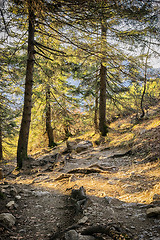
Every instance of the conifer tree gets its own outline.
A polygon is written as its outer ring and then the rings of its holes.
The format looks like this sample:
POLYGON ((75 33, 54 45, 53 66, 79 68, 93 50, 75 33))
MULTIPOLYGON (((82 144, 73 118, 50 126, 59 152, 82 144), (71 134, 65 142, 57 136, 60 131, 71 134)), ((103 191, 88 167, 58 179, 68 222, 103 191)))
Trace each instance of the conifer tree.
POLYGON ((28 18, 29 22, 28 29, 28 54, 27 58, 26 75, 25 88, 24 101, 23 114, 20 131, 18 143, 17 154, 17 166, 18 168, 22 168, 23 161, 27 159, 27 155, 28 143, 29 133, 31 118, 32 98, 32 92, 33 78, 34 58, 34 42, 35 22, 34 3, 32 0, 28 0, 27 2, 28 12, 28 18))
POLYGON ((47 85, 46 90, 46 131, 48 136, 49 144, 48 146, 51 147, 57 146, 56 145, 55 141, 54 143, 53 129, 51 123, 51 103, 50 105, 51 98, 51 94, 50 87, 51 86, 47 85))
MULTIPOLYGON (((118 51, 114 51, 114 44, 112 47, 108 44, 106 50, 101 52, 96 52, 94 47, 90 46, 87 41, 81 40, 81 34, 85 32, 88 42, 94 36, 95 28, 95 21, 101 27, 102 14, 101 13, 103 9, 103 18, 109 34, 115 38, 121 39, 125 42, 125 37, 123 38, 124 33, 127 40, 143 34, 135 32, 131 29, 128 31, 119 31, 116 26, 118 21, 121 25, 129 20, 134 22, 136 16, 138 15, 137 21, 142 20, 144 16, 147 16, 148 12, 148 1, 142 4, 138 1, 139 4, 135 4, 131 2, 130 7, 126 6, 125 2, 113 1, 73 1, 71 0, 55 2, 51 2, 39 0, 35 1, 29 0, 27 1, 18 1, 19 5, 17 8, 17 14, 20 14, 20 8, 25 17, 28 13, 29 26, 28 31, 28 55, 25 90, 24 105, 23 114, 17 152, 17 164, 20 169, 24 160, 27 159, 27 152, 29 132, 31 117, 33 73, 34 58, 35 54, 43 57, 49 60, 53 60, 52 56, 58 54, 62 56, 66 55, 65 51, 57 50, 53 45, 52 49, 50 46, 44 45, 34 40, 35 26, 36 28, 36 33, 40 36, 53 37, 53 39, 57 38, 57 34, 61 42, 67 46, 72 45, 74 49, 79 49, 93 56, 93 55, 97 54, 101 60, 101 75, 105 76, 104 68, 106 56, 107 56, 107 64, 112 67, 116 67, 118 64, 116 57, 113 53, 117 53, 122 62, 126 58, 118 51), (46 56, 45 52, 46 48, 50 52, 50 56, 46 56), (115 23, 115 28, 111 26, 113 22, 115 23), (106 21, 110 18, 110 22, 106 21), (70 31, 71 35, 67 35, 70 31), (60 28, 55 28, 60 25, 60 28), (124 19, 121 18, 123 14, 124 19), (113 20, 115 17, 115 22, 113 20)), ((102 135, 106 135, 101 128, 102 135)), ((16 5, 17 1, 12 1, 16 5)), ((107 43, 109 43, 108 38, 107 43)))

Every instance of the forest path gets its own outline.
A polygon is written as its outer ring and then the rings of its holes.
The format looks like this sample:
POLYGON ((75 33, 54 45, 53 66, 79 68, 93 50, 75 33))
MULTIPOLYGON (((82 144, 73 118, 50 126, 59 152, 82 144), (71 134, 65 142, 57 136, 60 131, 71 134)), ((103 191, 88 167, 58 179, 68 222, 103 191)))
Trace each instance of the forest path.
MULTIPOLYGON (((92 148, 80 153, 61 154, 61 149, 56 149, 37 158, 36 161, 30 161, 32 168, 26 168, 24 172, 13 171, 3 182, 1 187, 7 189, 11 186, 15 188, 17 193, 22 198, 17 201, 18 207, 11 209, 4 207, 3 211, 11 212, 16 218, 16 223, 11 232, 3 231, 0 238, 2 240, 8 239, 41 240, 48 239, 55 232, 62 230, 86 217, 86 221, 81 225, 100 224, 113 221, 117 223, 122 224, 134 235, 133 239, 156 240, 160 239, 160 218, 151 219, 146 216, 146 212, 149 207, 158 206, 148 203, 153 200, 153 195, 158 194, 157 183, 160 181, 158 172, 159 162, 144 164, 139 164, 139 159, 129 153, 128 149, 109 149, 104 147, 92 148), (70 196, 72 189, 77 189, 82 186, 85 188, 87 196, 90 198, 91 202, 82 213, 76 215, 70 201, 70 196), (99 169, 99 172, 79 173, 69 171, 80 169, 99 169)), ((113 239, 108 236, 102 239, 113 239)), ((14 197, 10 197, 5 200, 8 201, 14 197)))

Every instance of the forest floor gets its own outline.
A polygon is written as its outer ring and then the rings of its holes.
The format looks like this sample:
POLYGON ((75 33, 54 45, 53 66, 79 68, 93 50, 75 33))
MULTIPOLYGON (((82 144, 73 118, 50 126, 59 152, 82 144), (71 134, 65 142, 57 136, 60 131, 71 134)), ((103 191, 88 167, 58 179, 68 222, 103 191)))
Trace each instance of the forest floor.
POLYGON ((45 150, 35 153, 22 171, 15 170, 16 164, 15 159, 7 163, 4 160, 0 165, 3 169, 5 177, 0 183, 0 188, 5 193, 5 198, 0 200, 0 212, 13 214, 16 219, 16 223, 11 229, 0 224, 0 240, 18 239, 31 240, 63 239, 72 240, 76 239, 87 240, 92 239, 79 234, 79 238, 72 237, 68 238, 65 234, 68 230, 74 228, 77 233, 82 233, 85 228, 96 225, 103 226, 115 225, 121 234, 117 238, 105 233, 98 233, 94 234, 95 239, 117 239, 160 240, 160 219, 159 214, 149 218, 147 214, 148 209, 160 207, 160 110, 158 106, 150 111, 149 118, 131 126, 124 120, 117 120, 111 127, 110 139, 97 146, 92 147, 79 153, 75 151, 66 154, 64 145, 60 145, 51 150, 45 150), (84 187, 87 201, 81 209, 77 209, 77 202, 70 197, 74 189, 78 189, 83 186, 84 187), (6 207, 6 203, 13 200, 16 203, 11 207, 6 207))

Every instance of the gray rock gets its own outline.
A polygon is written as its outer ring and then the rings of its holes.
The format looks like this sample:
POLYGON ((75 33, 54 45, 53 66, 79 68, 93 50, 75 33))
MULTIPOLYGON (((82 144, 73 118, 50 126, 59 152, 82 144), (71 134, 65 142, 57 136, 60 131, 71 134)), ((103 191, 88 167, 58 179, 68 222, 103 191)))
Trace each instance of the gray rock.
POLYGON ((75 149, 77 153, 79 153, 83 151, 89 149, 87 148, 93 147, 93 145, 91 141, 83 141, 78 144, 77 145, 75 149))
POLYGON ((9 213, 3 213, 1 214, 0 215, 0 221, 7 226, 10 227, 14 226, 14 225, 16 221, 15 217, 11 214, 9 213))
POLYGON ((79 235, 75 230, 71 230, 65 233, 65 240, 79 240, 79 235))
POLYGON ((82 235, 79 234, 79 236, 78 240, 95 240, 95 237, 92 236, 82 235))
POLYGON ((67 141, 66 143, 67 147, 67 150, 70 152, 74 150, 75 150, 76 146, 77 146, 77 142, 75 141, 67 141))
POLYGON ((159 215, 160 215, 160 207, 153 207, 155 208, 151 208, 147 209, 147 217, 155 217, 159 215))
POLYGON ((21 196, 20 195, 17 195, 16 194, 15 199, 20 200, 21 198, 21 196))
POLYGON ((8 208, 13 208, 15 203, 14 201, 11 201, 7 203, 6 206, 8 208))
POLYGON ((85 216, 77 222, 79 223, 77 224, 83 224, 87 222, 88 218, 89 217, 85 216))
POLYGON ((17 189, 14 187, 13 186, 10 190, 9 194, 14 197, 17 195, 17 189))
POLYGON ((65 233, 65 240, 94 240, 96 239, 92 236, 83 235, 79 234, 74 230, 71 230, 65 233))
POLYGON ((160 194, 154 194, 153 198, 154 202, 156 200, 160 200, 160 194))

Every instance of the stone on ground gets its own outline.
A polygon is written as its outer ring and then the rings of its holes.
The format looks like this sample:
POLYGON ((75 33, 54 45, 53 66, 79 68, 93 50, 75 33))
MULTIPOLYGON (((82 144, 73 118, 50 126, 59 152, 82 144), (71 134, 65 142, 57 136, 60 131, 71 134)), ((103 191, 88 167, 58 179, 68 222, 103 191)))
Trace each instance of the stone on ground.
POLYGON ((7 226, 10 227, 14 226, 16 221, 15 217, 11 214, 9 213, 4 213, 0 214, 0 221, 7 226))

